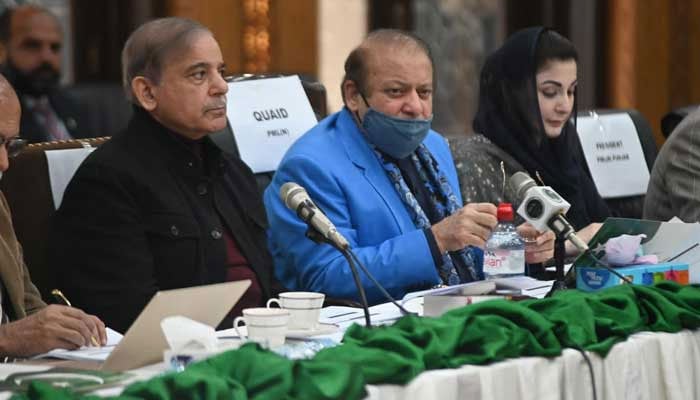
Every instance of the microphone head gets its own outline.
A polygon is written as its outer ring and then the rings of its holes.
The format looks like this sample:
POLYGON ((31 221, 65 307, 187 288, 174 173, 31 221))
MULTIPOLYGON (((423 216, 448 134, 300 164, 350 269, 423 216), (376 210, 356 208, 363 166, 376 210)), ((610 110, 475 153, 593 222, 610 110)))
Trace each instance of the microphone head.
POLYGON ((280 193, 280 197, 287 207, 293 210, 296 210, 296 208, 301 201, 293 201, 297 198, 295 196, 300 193, 306 193, 305 189, 299 185, 293 182, 286 182, 281 186, 280 193))
POLYGON ((525 195, 530 188, 537 186, 535 182, 527 173, 523 172, 515 172, 509 179, 509 184, 516 194, 516 198, 518 202, 522 202, 525 197, 525 195))

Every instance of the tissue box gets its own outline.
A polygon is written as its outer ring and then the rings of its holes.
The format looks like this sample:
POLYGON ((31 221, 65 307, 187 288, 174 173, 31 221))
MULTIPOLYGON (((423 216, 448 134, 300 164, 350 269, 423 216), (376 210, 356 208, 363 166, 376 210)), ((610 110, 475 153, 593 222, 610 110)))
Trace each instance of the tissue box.
MULTIPOLYGON (((689 268, 688 264, 676 263, 662 263, 660 264, 634 265, 614 268, 617 272, 631 280, 635 284, 650 285, 660 281, 667 280, 674 281, 683 284, 689 284, 689 268)), ((588 292, 598 290, 618 285, 624 283, 621 279, 611 272, 603 268, 597 267, 588 267, 576 266, 576 288, 588 292)))

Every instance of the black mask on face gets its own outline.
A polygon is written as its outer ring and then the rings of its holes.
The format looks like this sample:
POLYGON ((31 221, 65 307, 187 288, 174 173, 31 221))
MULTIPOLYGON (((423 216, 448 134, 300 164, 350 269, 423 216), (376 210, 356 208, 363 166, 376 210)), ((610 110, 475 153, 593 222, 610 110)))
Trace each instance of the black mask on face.
POLYGON ((48 94, 58 86, 60 77, 60 72, 47 62, 43 63, 27 73, 20 71, 12 62, 8 57, 6 64, 3 67, 3 72, 8 80, 10 81, 16 91, 21 94, 26 94, 34 96, 39 96, 48 94))

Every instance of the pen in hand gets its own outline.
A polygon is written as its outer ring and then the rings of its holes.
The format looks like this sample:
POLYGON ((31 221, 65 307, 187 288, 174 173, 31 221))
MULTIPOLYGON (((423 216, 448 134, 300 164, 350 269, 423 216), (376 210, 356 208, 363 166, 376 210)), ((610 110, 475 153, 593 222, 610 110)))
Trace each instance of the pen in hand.
MULTIPOLYGON (((62 290, 56 289, 52 289, 51 293, 58 302, 66 306, 71 307, 73 306, 70 302, 61 291, 62 290)), ((91 335, 90 337, 92 345, 96 347, 101 347, 94 336, 91 335)))

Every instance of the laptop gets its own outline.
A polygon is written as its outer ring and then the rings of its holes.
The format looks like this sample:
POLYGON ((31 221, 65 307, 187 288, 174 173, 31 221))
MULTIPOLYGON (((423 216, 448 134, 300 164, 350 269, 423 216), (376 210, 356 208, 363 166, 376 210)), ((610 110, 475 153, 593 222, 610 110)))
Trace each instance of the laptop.
POLYGON ((180 315, 213 327, 217 326, 243 295, 251 283, 250 279, 239 281, 160 291, 155 294, 101 366, 101 370, 112 371, 122 371, 140 367, 158 362, 163 359, 163 351, 169 347, 161 328, 160 321, 169 316, 180 315))

